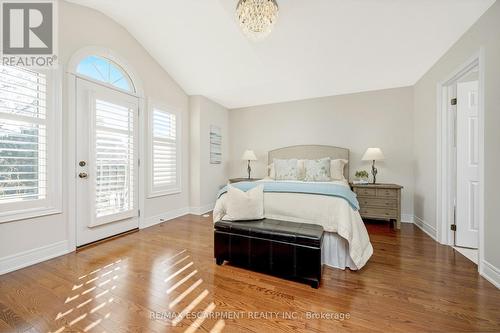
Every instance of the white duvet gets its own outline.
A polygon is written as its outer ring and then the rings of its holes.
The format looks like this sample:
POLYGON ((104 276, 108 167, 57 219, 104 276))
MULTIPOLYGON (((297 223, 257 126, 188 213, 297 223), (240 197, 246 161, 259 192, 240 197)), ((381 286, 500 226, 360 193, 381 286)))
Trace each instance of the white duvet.
MULTIPOLYGON (((276 193, 264 192, 264 214, 266 218, 303 223, 321 224, 326 232, 336 233, 347 241, 349 245, 349 254, 358 269, 361 269, 366 263, 373 253, 373 248, 370 242, 368 234, 360 215, 359 212, 354 210, 344 198, 319 195, 292 193, 276 193)), ((224 219, 225 213, 225 203, 226 193, 217 200, 213 213, 214 222, 224 219)), ((346 182, 334 182, 346 186, 346 182)))

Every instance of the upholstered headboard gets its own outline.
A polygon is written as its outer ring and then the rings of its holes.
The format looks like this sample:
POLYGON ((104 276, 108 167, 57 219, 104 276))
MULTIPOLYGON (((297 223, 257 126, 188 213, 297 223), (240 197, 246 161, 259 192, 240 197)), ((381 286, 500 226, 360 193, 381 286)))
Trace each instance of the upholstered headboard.
MULTIPOLYGON (((289 159, 293 158, 300 159, 318 159, 328 157, 332 159, 344 159, 349 160, 349 149, 339 147, 322 145, 299 145, 295 146, 291 146, 277 149, 268 152, 268 164, 272 163, 273 159, 289 159)), ((344 175, 346 179, 349 179, 349 165, 347 164, 344 170, 344 175)))

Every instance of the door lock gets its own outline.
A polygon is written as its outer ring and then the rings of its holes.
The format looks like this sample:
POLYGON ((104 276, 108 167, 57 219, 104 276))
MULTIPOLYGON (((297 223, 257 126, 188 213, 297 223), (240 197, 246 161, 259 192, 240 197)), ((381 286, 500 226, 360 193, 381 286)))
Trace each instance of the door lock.
POLYGON ((83 178, 81 179, 85 178, 88 178, 88 174, 84 172, 80 172, 82 173, 79 173, 79 178, 83 178))
POLYGON ((82 167, 86 166, 86 162, 82 160, 82 161, 79 162, 79 166, 82 167))

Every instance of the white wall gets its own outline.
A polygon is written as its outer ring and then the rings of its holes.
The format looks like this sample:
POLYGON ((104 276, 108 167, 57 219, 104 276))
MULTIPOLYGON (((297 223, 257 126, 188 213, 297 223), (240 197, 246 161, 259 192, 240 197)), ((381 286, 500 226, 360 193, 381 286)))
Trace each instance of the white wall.
MULTIPOLYGON (((189 171, 188 167, 189 161, 189 128, 188 97, 180 87, 132 36, 122 27, 106 16, 92 9, 61 1, 59 1, 59 62, 65 66, 76 51, 86 46, 98 46, 110 48, 127 61, 135 70, 141 79, 146 98, 152 98, 156 101, 172 106, 182 113, 182 150, 187 153, 182 155, 182 190, 180 194, 146 200, 143 215, 150 223, 156 222, 156 215, 173 215, 188 211, 189 203, 189 171)), ((49 257, 72 250, 72 241, 74 237, 69 224, 74 222, 68 216, 68 176, 67 172, 68 158, 68 138, 73 133, 68 133, 68 99, 67 78, 65 74, 63 90, 63 140, 64 150, 63 154, 64 170, 64 213, 35 219, 0 224, 0 273, 11 269, 16 265, 29 263, 35 260, 49 257)))
POLYGON ((500 282, 500 243, 498 239, 500 235, 500 224, 498 220, 498 204, 500 200, 500 178, 497 173, 500 168, 500 20, 500 2, 497 1, 431 69, 419 80, 415 86, 414 132, 415 152, 415 215, 432 228, 437 228, 436 205, 436 152, 437 84, 445 79, 483 47, 485 55, 485 147, 485 231, 485 267, 490 270, 490 276, 496 276, 498 286, 500 282))
POLYGON ((256 152, 258 159, 253 165, 253 176, 262 177, 266 175, 267 151, 292 145, 309 144, 321 144, 350 148, 350 175, 353 176, 356 170, 363 169, 371 172, 371 163, 360 160, 367 147, 381 147, 386 157, 385 161, 376 163, 379 171, 377 181, 398 183, 404 186, 402 198, 402 213, 412 216, 413 212, 413 167, 413 88, 400 88, 298 101, 237 109, 229 111, 230 135, 231 139, 230 150, 230 177, 241 177, 246 175, 246 162, 239 159, 245 149, 252 149, 256 152))
POLYGON ((191 179, 190 194, 191 210, 193 213, 202 214, 212 209, 216 200, 216 195, 221 185, 227 184, 228 174, 229 137, 228 134, 228 111, 227 109, 203 96, 190 96, 190 103, 191 126, 190 131, 191 135, 190 146, 190 161, 191 179), (210 139, 209 135, 211 124, 221 128, 222 140, 222 164, 210 164, 210 139))

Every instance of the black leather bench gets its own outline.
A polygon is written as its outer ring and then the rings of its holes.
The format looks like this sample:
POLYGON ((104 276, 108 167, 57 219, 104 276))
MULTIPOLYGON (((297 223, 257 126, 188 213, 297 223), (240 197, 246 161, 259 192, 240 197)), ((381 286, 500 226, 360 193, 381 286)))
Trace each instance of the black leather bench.
POLYGON ((321 256, 321 247, 323 239, 323 227, 319 225, 265 219, 253 221, 220 221, 215 223, 214 240, 214 254, 217 265, 222 265, 225 260, 238 265, 284 277, 307 282, 314 288, 318 288, 321 278, 322 271, 321 256))

